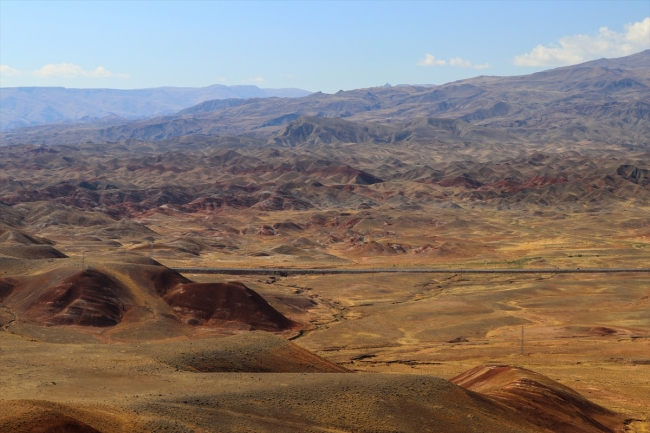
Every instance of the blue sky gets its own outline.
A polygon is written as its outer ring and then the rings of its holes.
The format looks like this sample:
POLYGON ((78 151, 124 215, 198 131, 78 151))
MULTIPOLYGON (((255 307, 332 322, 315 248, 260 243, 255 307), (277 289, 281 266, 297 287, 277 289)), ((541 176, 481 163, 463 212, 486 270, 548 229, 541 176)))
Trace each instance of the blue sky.
POLYGON ((50 2, 0 0, 0 86, 51 86, 128 88, 254 84, 263 87, 296 87, 314 91, 333 92, 385 84, 416 83, 439 84, 478 75, 517 75, 602 57, 618 57, 650 48, 650 3, 646 1, 561 1, 377 2, 367 1, 307 2, 135 1, 105 1, 50 2))

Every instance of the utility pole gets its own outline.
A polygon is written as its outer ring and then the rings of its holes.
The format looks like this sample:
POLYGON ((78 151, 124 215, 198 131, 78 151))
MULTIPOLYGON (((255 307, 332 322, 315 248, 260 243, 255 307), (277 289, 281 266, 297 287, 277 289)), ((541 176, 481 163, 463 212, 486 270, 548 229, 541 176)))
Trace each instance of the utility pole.
POLYGON ((252 268, 253 266, 252 260, 251 241, 252 223, 252 219, 249 223, 249 228, 247 232, 248 242, 248 247, 249 263, 249 267, 252 268))
POLYGON ((82 256, 81 267, 83 271, 85 268, 85 251, 82 251, 82 256))

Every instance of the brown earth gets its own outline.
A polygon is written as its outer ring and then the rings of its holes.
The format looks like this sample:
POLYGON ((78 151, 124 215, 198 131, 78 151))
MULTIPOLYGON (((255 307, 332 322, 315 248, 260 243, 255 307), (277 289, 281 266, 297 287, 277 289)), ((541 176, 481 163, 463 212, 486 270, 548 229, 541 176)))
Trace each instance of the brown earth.
MULTIPOLYGON (((203 105, 155 127, 156 137, 108 142, 133 127, 108 128, 99 143, 70 139, 97 132, 61 131, 58 126, 24 131, 30 143, 0 149, 0 430, 75 428, 103 431, 330 431, 487 431, 649 431, 650 408, 650 283, 646 273, 594 274, 470 274, 462 273, 264 276, 180 275, 170 267, 401 269, 414 267, 499 269, 647 267, 650 262, 650 198, 647 109, 639 97, 647 91, 647 71, 628 57, 617 72, 607 60, 500 81, 486 76, 434 88, 382 88, 284 101, 203 105), (218 118, 222 125, 205 136, 168 137, 188 127, 206 128, 218 118), (546 102, 533 110, 529 105, 532 90, 546 102), (213 134, 252 132, 256 137, 226 137, 213 134), (61 139, 65 145, 41 147, 61 139)), ((4 145, 19 137, 3 135, 4 145)))
MULTIPOLYGON (((226 338, 193 340, 168 344, 122 345, 95 345, 27 344, 16 337, 2 336, 0 340, 5 349, 22 347, 30 357, 29 366, 17 362, 22 354, 12 352, 3 354, 3 368, 15 374, 3 378, 3 387, 12 397, 0 402, 0 427, 5 431, 97 431, 105 432, 192 431, 272 431, 295 432, 352 431, 366 432, 385 431, 419 432, 423 431, 546 432, 550 431, 521 417, 519 411, 494 399, 459 387, 450 382, 428 375, 342 373, 344 369, 315 356, 282 338, 259 332, 226 338), (208 364, 203 360, 216 354, 217 364, 208 364)), ((540 415, 558 413, 556 408, 539 405, 540 415)))
POLYGON ((46 239, 41 238, 33 237, 21 231, 17 230, 0 230, 0 244, 9 245, 35 245, 52 244, 53 242, 46 239))
POLYGON ((154 344, 148 348, 148 354, 152 355, 159 361, 182 370, 207 373, 224 372, 232 372, 307 373, 339 373, 350 372, 346 368, 330 362, 283 338, 275 337, 263 332, 238 333, 234 336, 217 341, 206 339, 193 340, 191 344, 191 350, 187 351, 187 344, 183 342, 168 342, 163 346, 154 344))
POLYGON ((35 259, 58 258, 63 258, 67 257, 66 255, 51 246, 33 245, 13 245, 9 246, 0 246, 0 255, 10 257, 24 259, 35 259))
POLYGON ((196 325, 223 326, 231 322, 248 325, 252 329, 258 329, 268 331, 280 331, 300 327, 300 325, 288 319, 268 304, 263 298, 240 282, 206 284, 196 283, 181 284, 165 294, 163 298, 172 308, 175 313, 186 323, 196 325))
POLYGON ((627 287, 626 291, 607 289, 609 283, 582 276, 532 277, 435 275, 345 276, 302 276, 265 281, 243 276, 244 283, 208 283, 215 276, 191 276, 206 283, 196 284, 161 266, 129 264, 126 255, 121 262, 93 263, 91 270, 61 270, 59 261, 5 261, 12 276, 2 278, 3 293, 10 293, 1 306, 6 332, 0 333, 0 379, 11 401, 0 403, 0 426, 80 423, 104 432, 123 431, 125 425, 133 425, 133 431, 180 431, 189 430, 226 431, 244 427, 256 431, 325 431, 332 428, 347 431, 538 431, 624 431, 624 425, 643 432, 648 393, 644 357, 648 347, 643 315, 647 310, 647 279, 642 276, 615 276, 611 284, 627 287), (76 286, 91 291, 98 284, 115 288, 116 282, 128 289, 135 305, 148 293, 146 305, 151 311, 173 311, 162 299, 189 285, 210 290, 203 298, 229 299, 218 292, 225 288, 247 297, 251 286, 286 320, 310 324, 293 342, 264 332, 250 332, 228 326, 217 333, 213 326, 223 326, 223 322, 201 327, 157 320, 155 314, 139 312, 113 326, 30 325, 21 318, 28 303, 15 302, 32 286, 38 292, 33 301, 51 290, 74 292, 76 286), (518 356, 518 331, 521 323, 526 324, 526 356, 518 356), (464 394, 437 376, 447 377, 470 392, 464 394), (346 380, 324 374, 357 371, 346 380), (38 278, 19 276, 26 264, 38 278), (474 368, 470 366, 500 359, 502 364, 474 368), (552 375, 558 380, 533 372, 530 368, 552 375), (38 281, 53 281, 43 287, 38 281))
MULTIPOLYGON (((93 270, 84 270, 66 278, 54 287, 39 291, 38 296, 29 306, 25 312, 24 320, 32 320, 42 325, 73 325, 103 327, 115 326, 120 322, 124 313, 133 303, 126 288, 106 275, 93 270)), ((45 275, 38 278, 45 283, 57 279, 55 275, 45 275)), ((16 293, 20 290, 20 286, 15 290, 16 293)))
POLYGON ((493 268, 643 267, 650 261, 650 229, 646 154, 635 151, 592 150, 551 152, 486 148, 400 147, 388 151, 379 145, 333 146, 302 152, 284 149, 239 148, 165 153, 157 149, 71 147, 70 160, 60 159, 61 153, 24 153, 30 146, 0 150, 10 181, 2 183, 0 265, 1 385, 13 402, 2 404, 7 423, 42 419, 54 423, 79 422, 103 432, 132 431, 332 431, 558 431, 647 431, 649 417, 648 279, 646 274, 534 275, 399 274, 307 276, 235 276, 181 275, 167 267, 493 268), (461 391, 444 380, 463 374, 481 376, 474 366, 495 364, 511 366, 486 388, 461 391), (49 248, 68 257, 39 257, 33 251, 49 248), (526 329, 525 355, 519 355, 521 325, 526 329), (281 336, 271 340, 250 329, 269 330, 281 336), (30 260, 3 252, 28 249, 30 260), (360 172, 373 174, 373 182, 361 181, 360 172), (25 404, 39 408, 24 416, 25 404), (113 152, 121 158, 108 159, 101 152, 113 152))
MULTIPOLYGON (((90 426, 75 419, 57 412, 47 411, 40 411, 34 407, 25 413, 16 414, 4 420, 3 426, 7 431, 31 433, 100 433, 100 431, 90 426)), ((11 408, 15 411, 20 410, 15 406, 27 406, 30 402, 21 401, 11 408)))
POLYGON ((294 333, 303 326, 286 318, 255 292, 239 282, 213 284, 195 283, 160 265, 150 265, 107 263, 100 267, 80 270, 74 267, 58 267, 55 262, 42 261, 31 266, 33 274, 28 276, 4 277, 0 278, 0 297, 4 307, 11 315, 11 321, 5 324, 8 330, 24 327, 37 332, 33 325, 45 326, 53 333, 56 326, 106 341, 124 341, 156 339, 207 332, 227 334, 243 330, 260 329, 275 332, 294 333))
POLYGON ((606 432, 620 430, 623 420, 622 416, 593 403, 571 389, 546 377, 528 370, 509 366, 479 366, 449 380, 467 389, 475 391, 490 397, 517 411, 534 425, 556 431, 582 433, 601 431, 606 432))

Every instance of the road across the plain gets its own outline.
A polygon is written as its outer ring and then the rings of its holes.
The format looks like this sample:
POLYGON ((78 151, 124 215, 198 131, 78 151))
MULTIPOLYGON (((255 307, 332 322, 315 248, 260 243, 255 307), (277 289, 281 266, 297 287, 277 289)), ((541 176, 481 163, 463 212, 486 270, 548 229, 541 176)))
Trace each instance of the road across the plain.
POLYGON ((526 269, 482 269, 478 268, 460 269, 412 268, 387 268, 365 269, 351 269, 325 268, 321 269, 315 268, 307 269, 261 268, 171 268, 179 273, 198 274, 256 275, 279 275, 283 276, 294 275, 315 275, 338 274, 363 274, 386 273, 443 273, 492 274, 496 273, 513 274, 537 274, 541 273, 548 274, 599 273, 650 273, 650 268, 592 268, 556 269, 552 268, 526 269))

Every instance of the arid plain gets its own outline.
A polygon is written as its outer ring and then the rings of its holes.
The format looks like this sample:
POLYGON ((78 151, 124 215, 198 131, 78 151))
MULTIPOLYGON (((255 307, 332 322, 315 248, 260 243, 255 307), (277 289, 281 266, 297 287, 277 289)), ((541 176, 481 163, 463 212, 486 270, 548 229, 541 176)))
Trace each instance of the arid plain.
MULTIPOLYGON (((650 267, 650 181, 647 106, 631 97, 648 91, 619 78, 603 84, 601 75, 630 73, 640 87, 649 79, 637 66, 650 52, 621 59, 619 73, 596 64, 575 69, 634 109, 554 113, 555 118, 499 105, 476 90, 489 79, 437 89, 397 89, 422 107, 440 107, 443 91, 475 98, 481 114, 406 119, 410 124, 368 126, 374 112, 363 107, 352 121, 304 113, 274 123, 240 111, 239 102, 215 102, 208 116, 218 124, 262 122, 261 132, 235 136, 117 137, 116 141, 59 143, 55 141, 124 133, 152 134, 207 119, 181 112, 180 117, 115 126, 61 125, 12 131, 0 151, 0 302, 0 424, 2 431, 31 432, 243 431, 332 432, 650 432, 650 274, 646 272, 561 273, 552 271, 650 267), (177 272, 178 268, 330 269, 375 271, 361 274, 299 275, 277 272, 266 275, 177 272), (511 120, 524 115, 558 124, 545 140, 540 122, 528 130, 511 120), (469 273, 465 270, 531 270, 527 273, 469 273), (436 269, 447 272, 379 272, 383 269, 436 269)), ((390 89, 367 89, 367 94, 387 95, 390 89)), ((556 74, 576 78, 561 67, 556 74)))

